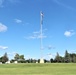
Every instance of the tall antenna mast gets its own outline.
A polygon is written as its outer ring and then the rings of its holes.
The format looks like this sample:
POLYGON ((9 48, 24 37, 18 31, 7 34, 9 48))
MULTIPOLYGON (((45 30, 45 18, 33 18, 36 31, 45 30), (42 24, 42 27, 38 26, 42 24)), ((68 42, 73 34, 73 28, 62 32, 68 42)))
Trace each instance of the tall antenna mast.
POLYGON ((43 21, 43 12, 41 10, 40 15, 40 43, 41 55, 40 63, 44 63, 43 54, 43 45, 42 41, 43 37, 42 29, 43 21))

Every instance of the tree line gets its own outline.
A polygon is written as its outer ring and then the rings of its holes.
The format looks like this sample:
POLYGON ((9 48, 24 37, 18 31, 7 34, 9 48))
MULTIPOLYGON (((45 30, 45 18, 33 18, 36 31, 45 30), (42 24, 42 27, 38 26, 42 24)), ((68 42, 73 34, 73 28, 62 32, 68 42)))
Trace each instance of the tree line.
POLYGON ((54 59, 50 59, 51 63, 76 63, 76 54, 74 53, 68 53, 67 49, 65 52, 65 55, 63 57, 59 55, 58 51, 54 59))
MULTIPOLYGON (((63 57, 59 55, 58 51, 55 57, 56 58, 50 58, 50 60, 44 59, 44 62, 47 63, 76 63, 76 53, 68 53, 68 51, 66 49, 64 56, 63 57)), ((31 58, 26 60, 24 57, 24 55, 20 55, 17 53, 16 53, 13 59, 10 60, 10 64, 11 63, 14 63, 16 61, 19 63, 40 63, 40 59, 33 59, 31 58)), ((9 61, 9 58, 7 53, 4 54, 4 55, 0 57, 0 62, 5 63, 8 61, 9 61)))

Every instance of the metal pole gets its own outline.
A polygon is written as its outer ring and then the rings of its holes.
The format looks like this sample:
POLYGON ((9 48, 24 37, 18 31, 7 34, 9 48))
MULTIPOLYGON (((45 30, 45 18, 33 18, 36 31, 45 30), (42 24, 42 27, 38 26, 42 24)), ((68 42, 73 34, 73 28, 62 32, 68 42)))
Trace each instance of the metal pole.
POLYGON ((40 29, 41 27, 40 32, 41 32, 40 35, 40 43, 41 45, 40 44, 41 54, 41 58, 40 63, 44 63, 43 56, 43 45, 42 41, 43 37, 42 29, 43 21, 43 14, 44 13, 40 12, 40 17, 41 15, 40 19, 41 17, 40 22, 40 29))
POLYGON ((42 49, 43 46, 42 41, 42 37, 43 39, 42 34, 42 20, 43 20, 42 16, 42 12, 40 12, 41 18, 40 27, 41 25, 41 36, 40 34, 41 42, 41 60, 43 58, 42 49))

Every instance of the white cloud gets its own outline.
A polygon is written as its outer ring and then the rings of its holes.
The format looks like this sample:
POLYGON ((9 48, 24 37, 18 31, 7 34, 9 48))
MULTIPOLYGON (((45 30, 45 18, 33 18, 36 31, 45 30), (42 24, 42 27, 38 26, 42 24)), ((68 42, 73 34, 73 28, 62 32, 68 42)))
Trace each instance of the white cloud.
POLYGON ((36 36, 30 36, 28 37, 26 38, 28 39, 36 39, 36 36))
POLYGON ((3 50, 8 49, 8 47, 6 46, 0 46, 0 49, 3 50))
POLYGON ((18 23, 22 23, 22 20, 18 19, 15 19, 15 22, 18 23))
POLYGON ((36 34, 39 34, 41 32, 38 31, 36 31, 32 33, 36 34))
POLYGON ((36 36, 29 36, 27 37, 23 37, 26 39, 37 39, 36 36))
POLYGON ((55 47, 51 45, 48 45, 48 49, 55 49, 55 47))
POLYGON ((0 23, 0 32, 8 31, 7 30, 7 26, 3 25, 5 24, 0 23))
POLYGON ((36 37, 39 38, 46 38, 48 36, 42 35, 43 36, 40 35, 36 37))
MULTIPOLYGON (((41 37, 40 31, 36 31, 34 32, 33 32, 31 36, 25 37, 27 39, 35 39, 46 38, 47 36, 46 37, 43 33, 41 37)), ((44 29, 44 31, 45 31, 45 30, 44 29)))
POLYGON ((72 30, 68 31, 65 31, 64 35, 67 37, 70 37, 76 33, 72 30))

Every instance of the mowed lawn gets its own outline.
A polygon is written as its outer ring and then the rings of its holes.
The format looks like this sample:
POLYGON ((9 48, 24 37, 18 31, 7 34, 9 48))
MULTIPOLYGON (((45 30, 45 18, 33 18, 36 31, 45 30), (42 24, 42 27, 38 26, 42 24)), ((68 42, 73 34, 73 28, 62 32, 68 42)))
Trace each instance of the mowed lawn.
POLYGON ((0 75, 76 75, 76 64, 74 63, 56 63, 42 64, 29 64, 31 63, 27 64, 26 63, 24 64, 0 64, 0 75))

